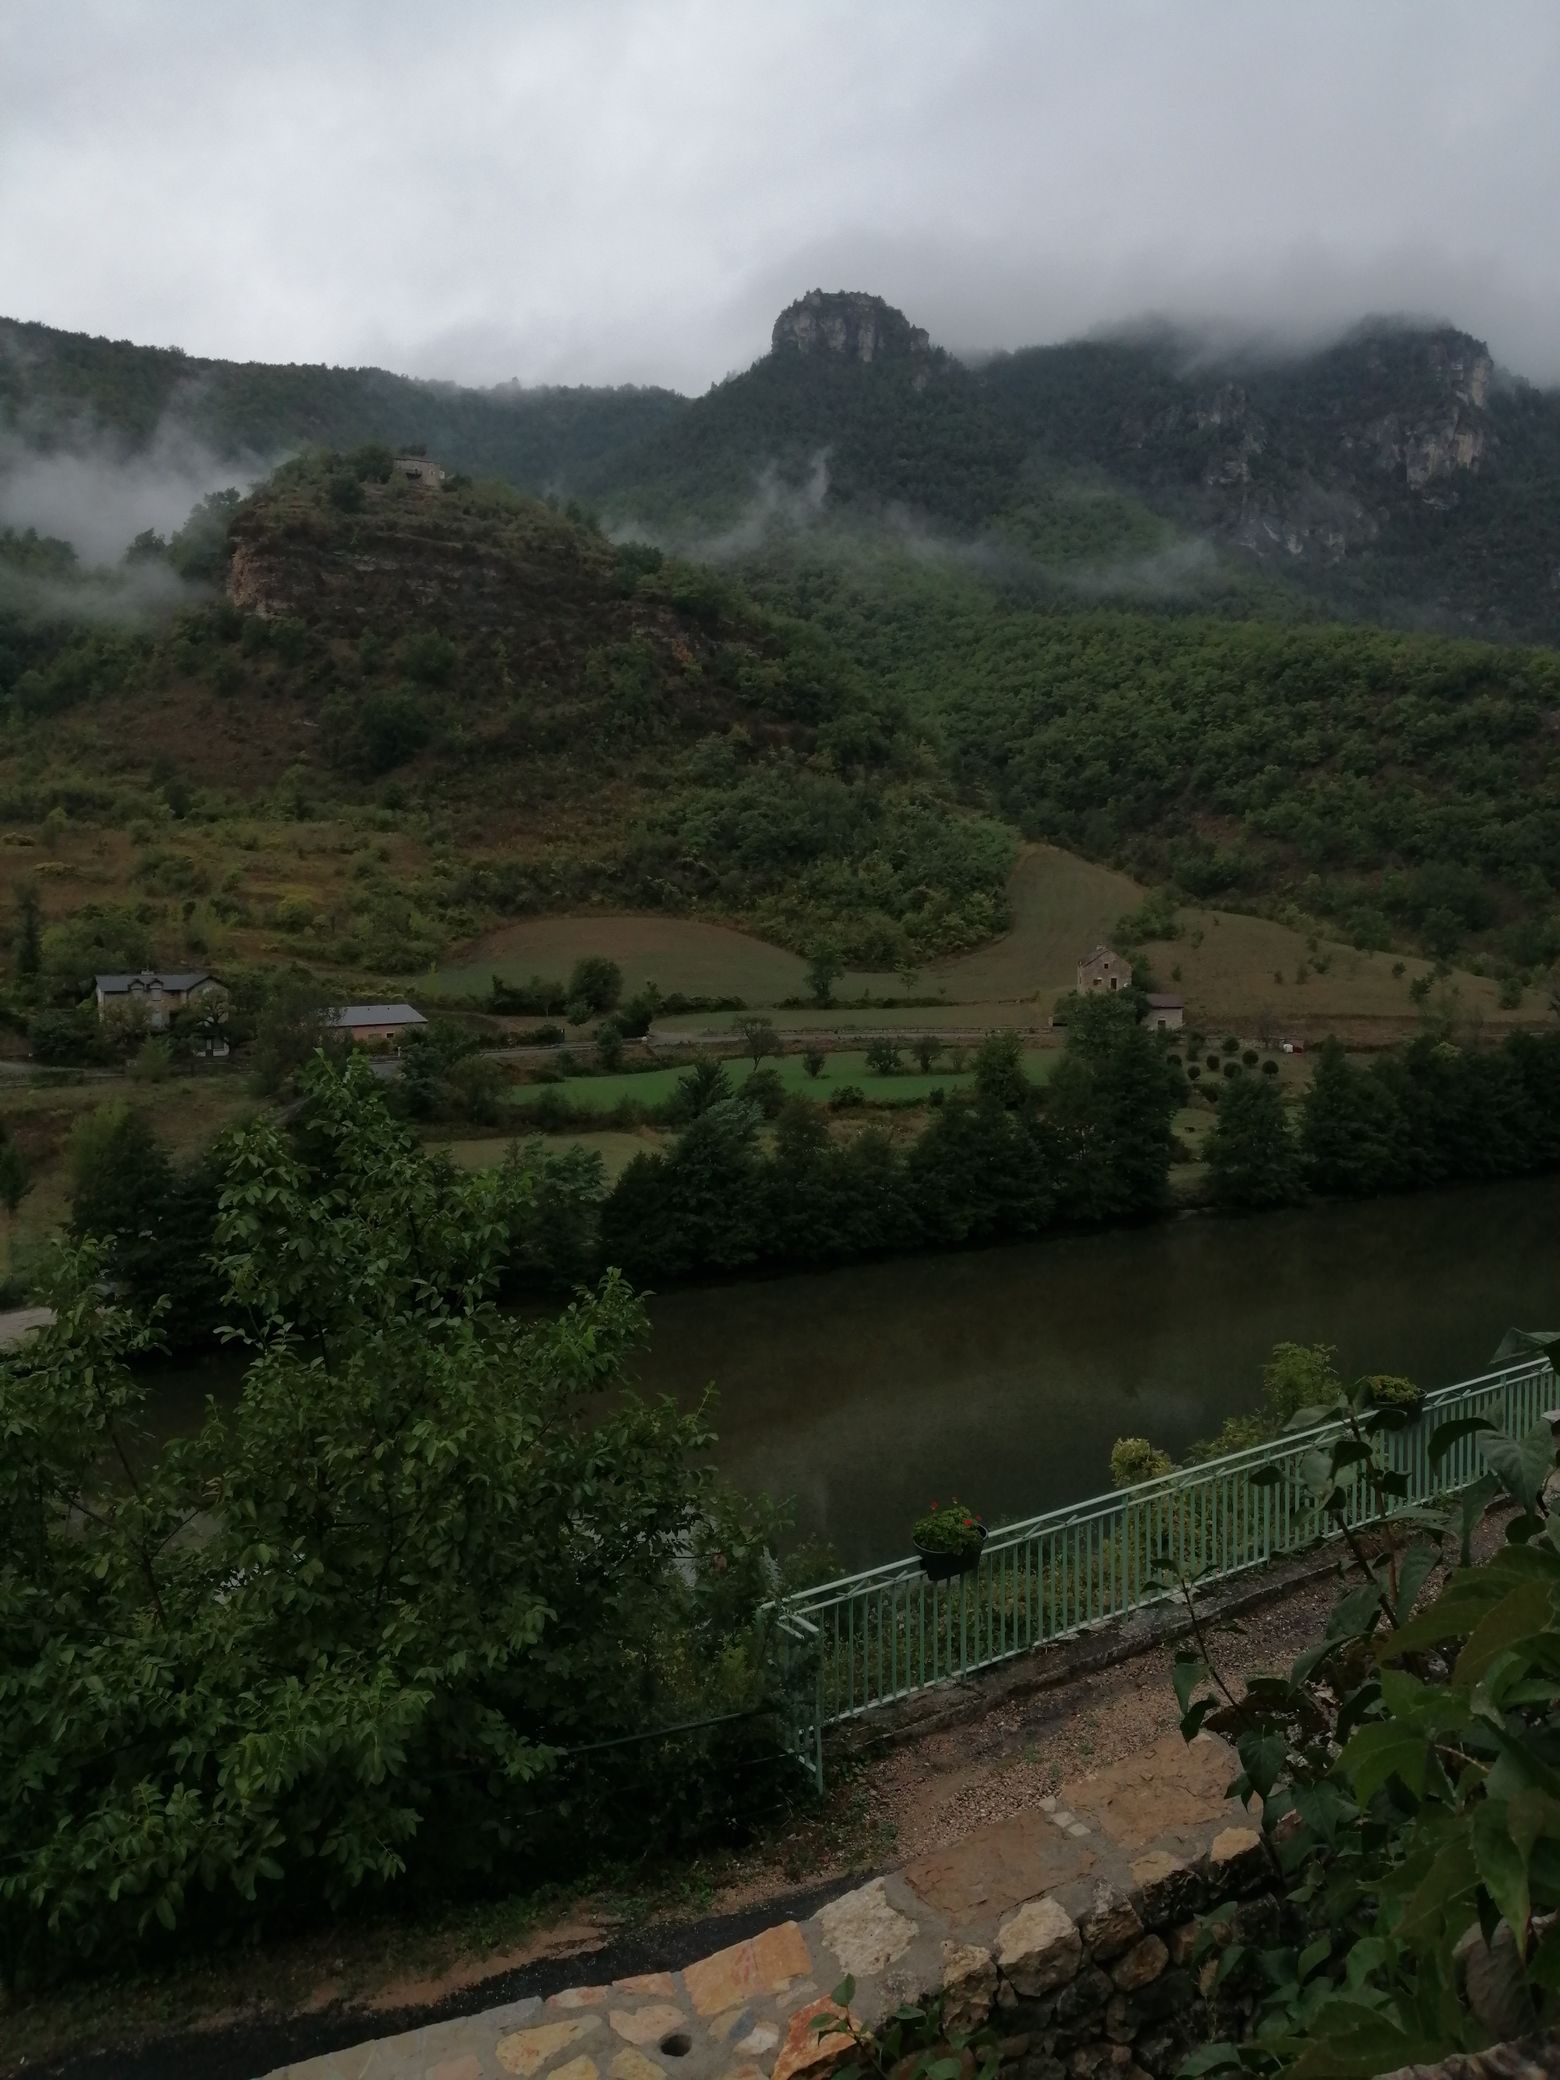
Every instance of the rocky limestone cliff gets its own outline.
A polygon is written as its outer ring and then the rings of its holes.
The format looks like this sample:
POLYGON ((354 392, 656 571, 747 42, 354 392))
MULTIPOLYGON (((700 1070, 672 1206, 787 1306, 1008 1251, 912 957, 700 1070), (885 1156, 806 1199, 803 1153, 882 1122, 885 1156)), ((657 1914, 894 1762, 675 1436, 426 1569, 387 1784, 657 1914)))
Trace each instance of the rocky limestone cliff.
POLYGON ((911 325, 903 313, 875 295, 859 292, 826 292, 816 288, 786 308, 776 320, 772 334, 773 353, 825 354, 866 364, 893 358, 905 359, 930 352, 927 331, 911 325))

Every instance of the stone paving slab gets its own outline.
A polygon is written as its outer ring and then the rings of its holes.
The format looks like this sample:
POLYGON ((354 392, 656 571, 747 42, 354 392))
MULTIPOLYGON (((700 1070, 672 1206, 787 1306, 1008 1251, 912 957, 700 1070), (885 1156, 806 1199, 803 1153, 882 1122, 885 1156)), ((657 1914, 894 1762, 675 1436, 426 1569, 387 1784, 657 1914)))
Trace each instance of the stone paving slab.
MULTIPOLYGON (((855 1981, 851 2016, 870 2029, 900 2004, 941 1988, 963 2028, 979 2027, 997 1999, 1041 2002, 1078 1981, 1082 1962, 1120 2022, 1131 1998, 1166 1975, 1170 1946, 1147 1926, 1168 1923, 1211 1883, 1249 1882, 1262 1848, 1244 1809, 1225 1792, 1239 1765, 1224 1744, 1204 1735, 1189 1748, 1172 1733, 1123 1763, 1065 1784, 1042 1807, 986 1829, 827 1903, 805 1922, 786 1921, 686 1967, 516 2002, 279 2068, 265 2080, 822 2080, 849 2048, 838 2032, 820 2037, 815 2018, 840 2019, 830 1995, 847 1975, 855 1981)), ((1115 2068, 1141 2071, 1123 2051, 1115 2068)))

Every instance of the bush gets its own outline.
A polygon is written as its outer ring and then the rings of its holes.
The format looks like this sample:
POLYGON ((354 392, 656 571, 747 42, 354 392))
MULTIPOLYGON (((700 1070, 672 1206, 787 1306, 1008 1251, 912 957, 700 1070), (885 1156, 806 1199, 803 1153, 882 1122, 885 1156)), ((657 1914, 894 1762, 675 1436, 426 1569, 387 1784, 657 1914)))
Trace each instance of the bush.
POLYGON ((1172 1471, 1172 1462, 1168 1454, 1143 1437, 1127 1436, 1116 1440, 1110 1454, 1110 1472, 1112 1485, 1118 1489, 1134 1486, 1163 1476, 1172 1471))
POLYGON ((1273 1059, 1268 1059, 1262 1063, 1262 1073, 1268 1077, 1276 1077, 1279 1073, 1279 1063, 1273 1059))
POLYGON ((98 1061, 102 1054, 101 1036, 95 1019, 88 1013, 79 1011, 43 1010, 34 1015, 27 1027, 28 1046, 34 1060, 47 1066, 77 1066, 98 1061))
POLYGON ((1242 1051, 1241 1060, 1248 1069, 1256 1068, 1259 1060, 1259 1055, 1256 1049, 1248 1048, 1242 1051))
POLYGON ((1239 1049, 1239 1041, 1234 1035, 1227 1035, 1221 1042, 1221 1052, 1227 1056, 1236 1054, 1239 1049))
POLYGON ((779 1072, 769 1068, 755 1068, 744 1080, 739 1093, 743 1100, 756 1106, 766 1119, 776 1118, 786 1101, 787 1094, 779 1072))
POLYGON ((621 1069, 625 1054, 625 1044, 623 1036, 616 1024, 609 1020, 602 1023, 596 1034, 596 1048, 597 1062, 602 1069, 610 1073, 621 1069))
POLYGON ((622 988, 622 971, 617 963, 603 956, 591 955, 577 961, 570 975, 566 993, 572 1018, 573 1006, 583 1004, 588 1014, 602 1014, 612 1011, 619 1002, 622 988))
POLYGON ((865 1096, 860 1087, 852 1085, 838 1086, 831 1094, 828 1101, 829 1109, 833 1111, 844 1111, 862 1108, 865 1104, 865 1096))
POLYGON ((898 1047, 885 1040, 879 1040, 870 1044, 865 1051, 865 1065, 873 1074, 881 1076, 892 1076, 902 1073, 903 1063, 898 1047))

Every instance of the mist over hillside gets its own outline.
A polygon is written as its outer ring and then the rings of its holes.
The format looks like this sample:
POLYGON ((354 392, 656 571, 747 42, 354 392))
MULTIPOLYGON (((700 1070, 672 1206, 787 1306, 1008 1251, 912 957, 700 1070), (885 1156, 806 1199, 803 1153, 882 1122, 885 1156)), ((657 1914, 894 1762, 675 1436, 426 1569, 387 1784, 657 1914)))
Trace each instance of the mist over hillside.
POLYGON ((0 323, 0 522, 69 538, 88 559, 109 562, 142 527, 166 532, 198 498, 223 485, 249 486, 286 454, 313 447, 422 446, 450 467, 599 511, 610 531, 711 560, 741 560, 774 541, 849 527, 912 556, 947 558, 1058 600, 1114 598, 1264 615, 1326 613, 1512 639, 1560 638, 1560 395, 1501 374, 1478 338, 1449 326, 1374 319, 1318 351, 1280 351, 1273 342, 1158 323, 967 363, 938 347, 902 313, 865 292, 810 292, 779 315, 768 353, 697 399, 637 388, 464 389, 363 369, 223 363, 14 322, 0 323))

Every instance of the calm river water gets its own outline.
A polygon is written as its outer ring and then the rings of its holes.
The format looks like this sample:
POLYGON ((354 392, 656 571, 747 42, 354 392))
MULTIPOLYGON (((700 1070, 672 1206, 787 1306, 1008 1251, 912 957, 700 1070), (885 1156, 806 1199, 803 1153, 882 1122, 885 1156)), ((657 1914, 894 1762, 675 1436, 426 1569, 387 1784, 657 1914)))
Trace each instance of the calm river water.
MULTIPOLYGON (((1263 1361, 1276 1340, 1335 1342, 1345 1372, 1394 1371, 1436 1386, 1483 1369, 1505 1330, 1560 1322, 1560 1177, 1229 1220, 1200 1219, 957 1256, 913 1258, 811 1275, 673 1292, 651 1301, 652 1345, 637 1367, 640 1385, 692 1403, 706 1384, 718 1387, 719 1464, 737 1485, 794 1498, 797 1532, 826 1536, 849 1569, 902 1555, 912 1519, 932 1499, 956 1494, 996 1523, 1095 1495, 1109 1486, 1108 1451, 1119 1434, 1144 1434, 1173 1452, 1257 1398, 1263 1361)), ((166 1432, 195 1419, 204 1393, 234 1391, 232 1361, 162 1375, 153 1420, 166 1432)))

